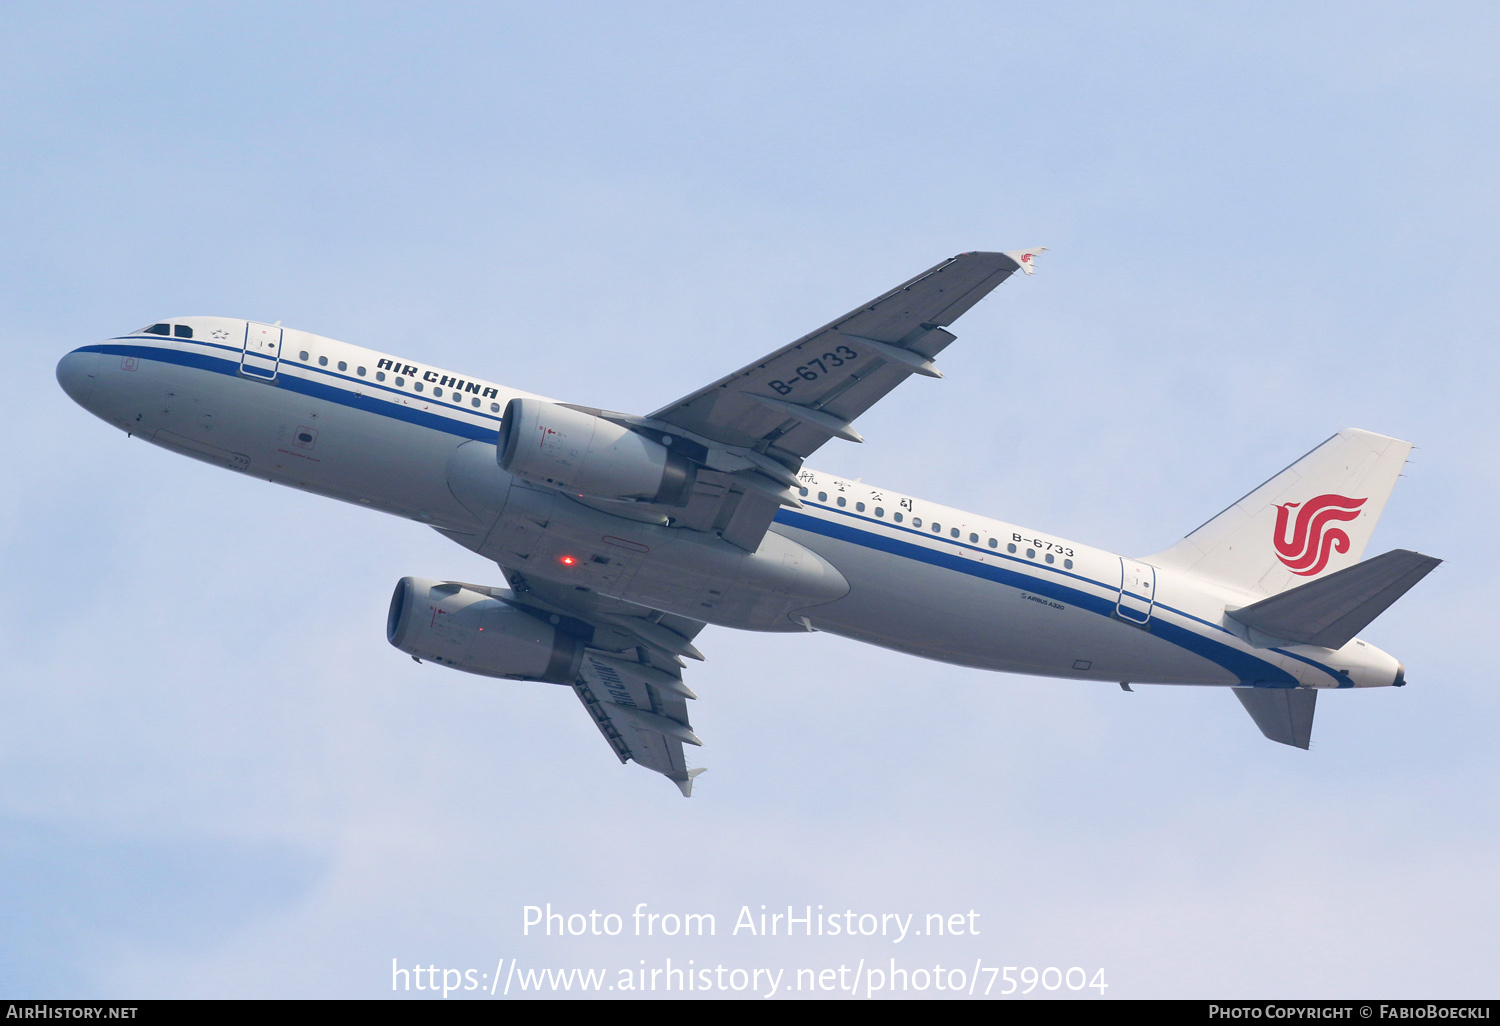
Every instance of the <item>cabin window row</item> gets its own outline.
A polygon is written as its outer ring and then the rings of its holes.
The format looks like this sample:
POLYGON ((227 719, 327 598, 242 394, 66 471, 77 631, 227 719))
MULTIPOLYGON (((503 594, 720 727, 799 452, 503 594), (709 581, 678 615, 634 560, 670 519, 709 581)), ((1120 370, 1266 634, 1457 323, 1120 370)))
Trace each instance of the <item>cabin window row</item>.
MULTIPOLYGON (((452 389, 450 401, 457 405, 462 405, 465 397, 463 393, 452 389)), ((397 388, 405 388, 407 384, 405 376, 395 376, 393 383, 397 388)), ((425 389, 424 382, 413 380, 412 385, 413 390, 421 394, 425 389)), ((376 382, 384 382, 388 379, 384 370, 376 370, 375 375, 376 382)), ((433 397, 444 398, 444 389, 440 386, 436 386, 432 390, 433 397)), ((471 407, 478 409, 482 406, 481 398, 470 396, 471 407)), ((316 363, 323 368, 330 364, 327 356, 318 356, 316 363)), ((501 408, 499 402, 489 402, 489 408, 492 413, 499 413, 501 408)), ((367 377, 367 369, 363 366, 357 366, 354 372, 360 377, 367 377)), ((347 361, 337 361, 337 371, 347 372, 348 366, 347 361)), ((308 351, 301 351, 298 358, 303 362, 310 362, 310 355, 308 351)))
MULTIPOLYGON (((845 508, 849 504, 845 496, 837 496, 835 502, 838 507, 845 508)), ((930 529, 934 534, 942 534, 942 525, 937 522, 931 522, 930 529)), ((967 537, 970 544, 979 544, 980 540, 978 533, 970 532, 967 537)), ((817 500, 821 503, 827 503, 829 498, 827 491, 818 491, 817 500)), ((949 537, 956 539, 960 538, 962 533, 959 528, 949 528, 949 537)), ((987 541, 988 548, 999 549, 999 539, 991 537, 987 541)), ((885 517, 885 508, 876 506, 873 514, 880 519, 885 517)), ((1026 551, 1026 559, 1037 559, 1037 551, 1029 547, 1026 551)), ((1054 554, 1048 553, 1043 557, 1046 564, 1055 564, 1056 560, 1054 554)), ((919 517, 913 517, 911 523, 913 527, 920 528, 924 521, 919 517)), ((1007 553, 1016 554, 1019 548, 1013 543, 1007 543, 1007 553)), ((856 501, 855 506, 856 512, 863 512, 867 509, 865 503, 856 501)), ((1071 557, 1063 560, 1064 568, 1071 570, 1074 564, 1071 557)), ((807 497, 810 493, 810 489, 804 486, 798 489, 800 496, 807 497)), ((903 516, 899 511, 893 514, 893 521, 900 524, 903 520, 903 516)))

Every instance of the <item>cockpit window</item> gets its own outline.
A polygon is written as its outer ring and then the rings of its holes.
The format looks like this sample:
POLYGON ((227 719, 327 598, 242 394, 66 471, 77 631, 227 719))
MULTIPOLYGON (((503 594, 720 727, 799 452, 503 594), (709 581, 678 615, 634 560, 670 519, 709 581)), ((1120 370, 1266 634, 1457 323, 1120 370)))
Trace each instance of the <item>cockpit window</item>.
POLYGON ((141 333, 150 333, 165 336, 170 335, 170 325, 165 323, 158 323, 142 329, 141 333))
POLYGON ((175 337, 189 339, 193 338, 193 330, 190 326, 178 324, 173 326, 173 333, 175 337))

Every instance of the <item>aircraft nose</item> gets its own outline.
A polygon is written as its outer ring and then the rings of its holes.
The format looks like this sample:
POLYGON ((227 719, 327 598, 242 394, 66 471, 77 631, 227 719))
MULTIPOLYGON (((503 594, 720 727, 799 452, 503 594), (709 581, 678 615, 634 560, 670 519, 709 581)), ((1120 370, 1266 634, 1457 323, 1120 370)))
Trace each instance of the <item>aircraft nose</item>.
POLYGON ((59 385, 68 396, 80 405, 87 408, 96 382, 98 353, 75 351, 67 354, 59 361, 56 370, 56 375, 59 385))

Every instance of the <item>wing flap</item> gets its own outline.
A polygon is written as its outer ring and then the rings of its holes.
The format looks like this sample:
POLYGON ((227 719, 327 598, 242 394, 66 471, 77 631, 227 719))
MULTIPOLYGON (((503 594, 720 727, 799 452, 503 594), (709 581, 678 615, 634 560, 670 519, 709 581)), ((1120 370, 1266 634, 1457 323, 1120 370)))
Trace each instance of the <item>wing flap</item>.
POLYGON ((732 510, 722 529, 722 536, 726 541, 750 552, 755 552, 781 504, 779 500, 758 491, 752 490, 744 493, 732 510))
POLYGON ((697 774, 686 766, 683 744, 702 745, 689 726, 685 697, 636 680, 613 659, 607 665, 590 657, 595 653, 586 653, 574 691, 621 762, 631 761, 661 774, 676 783, 686 796, 690 796, 692 778, 697 774))

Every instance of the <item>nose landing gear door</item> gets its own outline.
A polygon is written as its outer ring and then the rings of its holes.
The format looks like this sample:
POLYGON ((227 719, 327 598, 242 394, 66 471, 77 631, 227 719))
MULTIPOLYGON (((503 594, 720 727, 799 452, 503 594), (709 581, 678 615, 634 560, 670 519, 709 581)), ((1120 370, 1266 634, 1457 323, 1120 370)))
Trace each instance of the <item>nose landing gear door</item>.
POLYGON ((1154 604, 1155 570, 1153 566, 1121 557, 1121 582, 1116 614, 1121 619, 1139 626, 1146 626, 1149 622, 1154 604))
POLYGON ((247 322, 241 365, 241 372, 245 375, 267 381, 273 381, 277 373, 281 351, 283 330, 279 325, 267 325, 254 322, 247 322))

